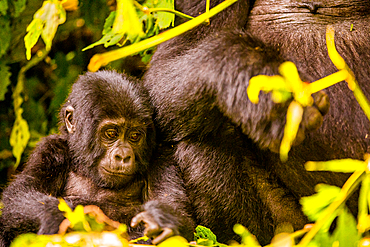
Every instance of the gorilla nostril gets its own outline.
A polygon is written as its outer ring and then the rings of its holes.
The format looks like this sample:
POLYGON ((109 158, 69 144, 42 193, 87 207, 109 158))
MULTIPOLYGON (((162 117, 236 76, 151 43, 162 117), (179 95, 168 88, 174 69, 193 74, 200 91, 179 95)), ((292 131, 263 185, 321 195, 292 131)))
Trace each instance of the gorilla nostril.
POLYGON ((123 158, 119 155, 116 155, 115 158, 115 160, 119 162, 122 161, 123 158))
POLYGON ((128 156, 124 158, 123 163, 129 163, 131 159, 131 156, 128 156))

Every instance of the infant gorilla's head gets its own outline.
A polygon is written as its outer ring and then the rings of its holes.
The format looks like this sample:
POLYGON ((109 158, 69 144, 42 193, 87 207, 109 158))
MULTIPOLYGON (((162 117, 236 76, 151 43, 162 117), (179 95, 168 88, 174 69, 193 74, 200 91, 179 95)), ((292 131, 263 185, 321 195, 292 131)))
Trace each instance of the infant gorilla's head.
POLYGON ((105 187, 118 187, 127 183, 138 174, 143 174, 147 169, 154 145, 155 135, 152 119, 153 110, 150 105, 146 91, 141 87, 140 82, 132 78, 128 78, 113 71, 101 71, 94 73, 87 73, 81 76, 73 86, 70 94, 60 113, 61 133, 67 136, 68 144, 72 157, 73 170, 92 179, 99 185, 105 187))

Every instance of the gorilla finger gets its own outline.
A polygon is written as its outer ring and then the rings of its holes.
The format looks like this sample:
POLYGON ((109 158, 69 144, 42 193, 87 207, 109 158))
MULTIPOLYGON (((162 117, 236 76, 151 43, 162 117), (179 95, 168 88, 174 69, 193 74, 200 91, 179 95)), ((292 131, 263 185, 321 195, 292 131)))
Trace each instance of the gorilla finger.
POLYGON ((152 243, 155 244, 161 243, 163 241, 169 238, 170 237, 174 236, 175 234, 173 230, 169 228, 164 228, 163 232, 160 235, 153 239, 152 243))
POLYGON ((293 143, 293 144, 291 145, 296 146, 302 143, 305 138, 305 133, 304 129, 300 127, 301 128, 299 128, 293 143))
POLYGON ((272 140, 269 145, 268 147, 271 152, 275 153, 279 153, 280 149, 280 144, 281 140, 277 139, 273 140, 272 140))
POLYGON ((321 125, 323 121, 323 118, 321 113, 317 108, 312 106, 308 106, 305 111, 303 117, 302 123, 306 130, 311 131, 318 129, 321 125))
POLYGON ((64 219, 60 225, 59 224, 59 229, 58 234, 63 235, 66 233, 68 229, 71 225, 70 221, 68 219, 64 219))
POLYGON ((145 216, 145 212, 142 212, 136 215, 136 216, 132 218, 131 223, 131 227, 136 227, 138 226, 140 222, 144 222, 145 216))
POLYGON ((148 236, 150 238, 158 236, 162 232, 162 228, 159 227, 159 225, 152 222, 149 222, 146 226, 144 231, 144 235, 148 236))
POLYGON ((324 92, 322 91, 316 92, 318 93, 313 94, 313 97, 315 105, 318 109, 322 115, 326 115, 329 110, 330 106, 330 103, 328 95, 324 92))

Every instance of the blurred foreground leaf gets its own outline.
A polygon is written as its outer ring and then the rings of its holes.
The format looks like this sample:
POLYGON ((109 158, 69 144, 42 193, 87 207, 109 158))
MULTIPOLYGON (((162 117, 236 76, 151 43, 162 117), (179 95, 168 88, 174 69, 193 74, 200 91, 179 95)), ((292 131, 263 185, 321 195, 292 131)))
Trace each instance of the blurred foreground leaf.
MULTIPOLYGON (((316 221, 321 218, 325 211, 328 207, 337 197, 340 193, 341 189, 337 187, 324 184, 320 184, 315 187, 317 193, 311 196, 301 198, 300 202, 302 206, 302 209, 306 216, 312 221, 316 221)), ((326 225, 321 229, 328 230, 333 220, 335 219, 336 215, 332 215, 331 220, 328 220, 326 225)))
POLYGON ((239 235, 242 239, 241 244, 250 247, 259 247, 260 245, 257 240, 255 236, 250 233, 247 228, 239 224, 236 224, 234 227, 234 232, 239 235))

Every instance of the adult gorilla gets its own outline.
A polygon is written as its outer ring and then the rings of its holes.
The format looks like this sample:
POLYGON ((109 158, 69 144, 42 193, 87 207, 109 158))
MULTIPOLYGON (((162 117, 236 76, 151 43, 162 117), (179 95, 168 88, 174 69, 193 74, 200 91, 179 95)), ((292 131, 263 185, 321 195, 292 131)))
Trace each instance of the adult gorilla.
MULTIPOLYGON (((283 135, 287 104, 273 104, 269 94, 260 94, 260 103, 256 106, 249 101, 246 92, 250 77, 260 74, 275 75, 281 63, 288 60, 295 63, 303 80, 311 82, 337 71, 328 57, 325 41, 326 25, 331 24, 336 30, 335 40, 338 50, 353 71, 366 95, 370 93, 370 1, 328 0, 317 1, 263 0, 251 1, 241 0, 211 19, 210 25, 203 25, 158 47, 145 78, 157 115, 157 121, 166 139, 175 147, 174 158, 178 166, 158 167, 158 175, 151 174, 152 181, 167 181, 150 198, 157 198, 146 205, 148 212, 153 205, 169 202, 170 206, 179 214, 178 219, 187 219, 187 225, 201 224, 211 228, 221 241, 229 241, 233 235, 232 228, 235 223, 242 223, 264 244, 270 241, 274 233, 285 222, 289 222, 297 229, 302 227, 307 221, 300 208, 298 201, 302 196, 313 194, 315 185, 322 182, 341 186, 347 177, 342 174, 306 172, 302 164, 309 160, 326 160, 349 157, 361 159, 368 150, 370 125, 351 92, 345 83, 338 84, 325 90, 331 102, 331 107, 320 128, 309 133, 322 122, 322 116, 327 111, 328 105, 326 94, 315 95, 315 105, 306 109, 300 129, 300 140, 304 142, 291 150, 287 164, 281 163, 277 154, 269 150, 277 151, 283 135), (172 179, 168 179, 168 174, 177 175, 172 179), (195 223, 189 216, 193 216, 195 223)), ((205 0, 176 0, 176 9, 194 16, 205 11, 205 0)), ((144 212, 133 219, 133 225, 142 220, 146 221, 148 215, 144 212)), ((355 210, 355 199, 349 208, 355 210)), ((216 0, 211 5, 219 4, 223 0, 216 0)), ((148 233, 155 232, 160 232, 147 228, 148 233)))

